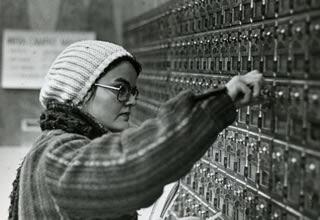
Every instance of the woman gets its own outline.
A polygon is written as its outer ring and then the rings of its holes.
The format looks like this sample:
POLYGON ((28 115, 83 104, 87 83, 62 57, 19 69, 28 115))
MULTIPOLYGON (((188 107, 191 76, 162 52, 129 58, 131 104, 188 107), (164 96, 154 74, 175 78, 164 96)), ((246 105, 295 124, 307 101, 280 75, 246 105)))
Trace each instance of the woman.
POLYGON ((140 69, 139 63, 124 49, 117 45, 100 41, 82 41, 70 45, 54 61, 47 74, 45 83, 40 91, 40 101, 45 110, 41 116, 40 123, 43 131, 24 160, 12 198, 11 219, 27 220, 46 219, 137 219, 136 210, 150 205, 161 195, 164 185, 177 180, 186 174, 192 166, 209 148, 219 132, 229 125, 235 120, 237 107, 249 104, 252 98, 258 96, 263 79, 261 74, 255 71, 243 76, 234 77, 214 96, 209 91, 201 95, 195 95, 189 91, 182 92, 164 104, 160 109, 156 118, 145 121, 139 127, 131 128, 128 123, 132 108, 136 103, 138 93, 136 82, 140 69))

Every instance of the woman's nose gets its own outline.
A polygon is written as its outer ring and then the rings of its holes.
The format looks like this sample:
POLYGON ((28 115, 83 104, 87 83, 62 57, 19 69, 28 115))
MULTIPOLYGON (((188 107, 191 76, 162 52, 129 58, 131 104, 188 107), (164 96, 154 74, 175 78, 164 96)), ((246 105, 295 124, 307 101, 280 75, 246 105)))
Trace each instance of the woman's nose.
POLYGON ((137 100, 135 96, 134 95, 130 95, 129 99, 127 99, 129 100, 125 102, 126 105, 135 106, 137 102, 137 100))

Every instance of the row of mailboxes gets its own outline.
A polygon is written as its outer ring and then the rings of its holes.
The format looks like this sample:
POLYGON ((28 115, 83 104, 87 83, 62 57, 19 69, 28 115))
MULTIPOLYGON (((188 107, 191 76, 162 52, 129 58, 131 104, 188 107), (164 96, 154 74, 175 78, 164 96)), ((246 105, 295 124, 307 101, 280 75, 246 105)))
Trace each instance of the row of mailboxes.
POLYGON ((258 69, 265 77, 265 83, 257 103, 237 110, 237 117, 234 123, 219 134, 215 141, 202 158, 181 181, 178 198, 166 219, 174 220, 180 217, 194 215, 206 220, 218 212, 222 213, 220 219, 231 220, 270 220, 310 220, 319 217, 320 194, 320 114, 319 110, 320 86, 320 1, 316 0, 173 0, 125 24, 125 43, 141 63, 143 68, 137 83, 140 93, 137 105, 133 115, 137 123, 155 117, 160 106, 183 90, 190 90, 196 93, 225 85, 233 76, 244 74, 251 70, 258 69))
POLYGON ((231 74, 244 73, 250 70, 255 69, 259 70, 264 73, 266 77, 290 77, 298 79, 315 78, 319 79, 320 75, 318 65, 320 51, 319 42, 320 21, 315 16, 314 20, 309 21, 304 18, 293 20, 289 20, 278 23, 273 22, 260 25, 237 29, 229 31, 217 32, 210 34, 205 34, 197 37, 193 36, 184 38, 177 41, 172 41, 165 51, 171 62, 171 69, 179 71, 196 72, 204 73, 231 74))
MULTIPOLYGON (((205 200, 216 209, 223 209, 213 197, 207 195, 205 185, 200 185, 205 181, 208 185, 211 181, 226 182, 225 177, 217 177, 219 171, 228 175, 239 182, 244 182, 270 196, 277 201, 281 201, 294 210, 303 210, 303 214, 312 218, 318 215, 316 207, 320 204, 319 195, 320 185, 318 184, 320 176, 319 145, 320 130, 319 99, 320 92, 319 85, 315 84, 308 85, 308 82, 291 83, 279 80, 267 80, 261 95, 261 104, 240 109, 238 119, 233 125, 222 132, 205 155, 204 159, 213 167, 218 168, 216 172, 205 170, 190 173, 184 179, 185 183, 196 193, 205 200)), ((176 72, 170 74, 153 72, 148 74, 143 72, 139 87, 144 91, 142 97, 143 107, 154 113, 161 104, 181 91, 187 89, 192 90, 196 93, 212 88, 216 88, 225 84, 231 77, 191 74, 176 72)), ((141 119, 145 119, 145 115, 141 113, 141 119)), ((287 211, 283 215, 291 215, 287 211)))
POLYGON ((247 178, 243 180, 240 178, 241 173, 231 175, 232 171, 227 168, 223 172, 219 162, 212 162, 207 160, 198 162, 193 168, 190 173, 182 179, 179 196, 175 203, 174 210, 180 217, 187 216, 191 214, 203 217, 195 208, 200 208, 207 217, 213 214, 209 207, 222 212, 223 219, 258 219, 291 219, 299 219, 299 215, 305 214, 306 219, 314 219, 320 213, 316 208, 319 204, 319 186, 313 181, 309 182, 311 178, 319 180, 319 163, 314 158, 307 156, 301 156, 301 152, 293 149, 285 149, 281 146, 275 144, 266 150, 262 149, 257 152, 252 151, 248 154, 244 153, 239 155, 235 152, 224 149, 223 155, 233 155, 230 157, 254 157, 254 154, 262 154, 256 157, 262 157, 260 164, 254 164, 254 159, 250 159, 245 167, 257 166, 254 170, 260 172, 268 172, 267 180, 268 190, 260 182, 258 185, 252 184, 247 178), (302 213, 287 211, 291 209, 300 210, 302 213), (269 160, 271 163, 266 164, 264 160, 269 160), (274 212, 278 213, 278 218, 273 218, 276 217, 274 212), (278 203, 273 203, 270 198, 271 198, 278 203), (235 213, 235 208, 241 213, 235 213), (266 155, 271 158, 263 158, 266 155), (295 178, 295 175, 303 178, 295 178), (261 196, 267 194, 271 196, 261 196), (199 206, 194 207, 195 203, 199 206))
MULTIPOLYGON (((264 134, 269 135, 284 141, 288 141, 293 144, 304 145, 309 148, 317 149, 320 143, 320 112, 319 114, 320 85, 307 81, 299 81, 295 82, 273 79, 267 79, 259 97, 257 104, 249 107, 245 107, 238 110, 238 116, 235 125, 242 128, 248 129, 254 132, 260 132, 264 134)), ((203 92, 208 89, 223 86, 229 81, 232 76, 207 75, 191 74, 180 72, 176 72, 169 74, 164 71, 162 75, 158 73, 148 74, 143 72, 138 81, 140 95, 139 99, 144 100, 151 100, 150 103, 156 103, 157 107, 180 92, 189 89, 196 93, 203 92)))
POLYGON ((156 69, 213 74, 223 74, 232 75, 240 73, 245 73, 251 70, 256 69, 264 73, 265 77, 276 77, 298 79, 320 79, 320 16, 283 20, 280 22, 274 22, 226 31, 187 37, 177 40, 163 42, 157 49, 137 53, 137 56, 145 69, 156 69))
POLYGON ((195 1, 180 1, 177 3, 168 4, 167 7, 163 7, 157 12, 156 10, 157 15, 148 14, 140 18, 150 22, 143 22, 138 25, 126 25, 132 28, 125 29, 126 38, 135 38, 129 42, 134 46, 138 43, 144 43, 176 37, 208 32, 216 30, 222 30, 239 26, 258 23, 262 21, 271 21, 276 19, 280 20, 289 16, 293 18, 303 13, 319 9, 320 5, 317 0, 203 0, 195 1), (147 28, 149 31, 145 31, 147 28))

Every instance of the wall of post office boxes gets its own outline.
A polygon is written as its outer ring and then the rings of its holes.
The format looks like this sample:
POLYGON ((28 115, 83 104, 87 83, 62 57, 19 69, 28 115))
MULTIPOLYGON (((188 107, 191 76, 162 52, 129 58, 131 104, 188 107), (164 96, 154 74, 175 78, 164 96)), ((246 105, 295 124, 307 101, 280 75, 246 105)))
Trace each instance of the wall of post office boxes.
POLYGON ((177 199, 166 218, 170 220, 189 215, 199 216, 203 219, 220 215, 217 219, 234 220, 320 220, 320 210, 320 50, 320 0, 172 0, 125 23, 124 34, 126 45, 144 66, 138 82, 141 93, 135 113, 136 123, 155 116, 159 105, 183 90, 188 89, 198 92, 224 84, 234 75, 243 74, 255 68, 264 73, 266 84, 260 96, 260 101, 257 105, 240 109, 236 122, 220 133, 216 141, 201 160, 196 163, 190 173, 182 179, 177 199))

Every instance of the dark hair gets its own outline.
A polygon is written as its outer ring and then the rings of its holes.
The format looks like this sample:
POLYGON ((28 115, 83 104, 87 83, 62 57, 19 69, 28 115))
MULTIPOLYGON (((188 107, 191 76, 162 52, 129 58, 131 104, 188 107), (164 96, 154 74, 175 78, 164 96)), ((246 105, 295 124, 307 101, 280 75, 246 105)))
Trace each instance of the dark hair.
MULTIPOLYGON (((139 74, 142 70, 141 64, 133 57, 128 56, 124 56, 118 58, 113 61, 107 66, 96 80, 95 82, 99 80, 109 72, 121 63, 125 61, 130 62, 133 66, 137 73, 138 76, 139 74)), ((96 87, 92 85, 83 99, 79 104, 82 105, 87 103, 91 100, 94 95, 96 91, 96 87)))

